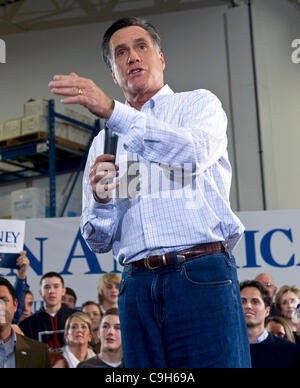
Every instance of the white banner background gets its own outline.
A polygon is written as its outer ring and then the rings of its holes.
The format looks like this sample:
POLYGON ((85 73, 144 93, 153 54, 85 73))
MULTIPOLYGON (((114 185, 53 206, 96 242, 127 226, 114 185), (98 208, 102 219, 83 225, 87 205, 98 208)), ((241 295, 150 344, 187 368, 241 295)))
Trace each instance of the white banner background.
MULTIPOLYGON (((43 273, 53 271, 61 273, 65 281, 65 285, 74 289, 78 298, 77 306, 88 300, 97 301, 97 284, 101 274, 112 271, 122 271, 122 267, 114 261, 111 253, 96 255, 89 251, 82 238, 79 231, 79 218, 61 218, 53 219, 26 220, 26 228, 25 243, 29 257, 31 261, 31 266, 28 271, 28 282, 36 300, 34 310, 40 307, 41 299, 39 293, 39 282, 43 273)), ((246 229, 244 236, 233 252, 239 267, 238 272, 240 280, 252 279, 259 273, 266 272, 273 276, 278 287, 287 284, 294 284, 300 287, 300 210, 285 211, 245 212, 237 214, 245 225, 246 229)), ((8 278, 13 284, 15 279, 13 271, 0 268, 0 274, 8 278)))

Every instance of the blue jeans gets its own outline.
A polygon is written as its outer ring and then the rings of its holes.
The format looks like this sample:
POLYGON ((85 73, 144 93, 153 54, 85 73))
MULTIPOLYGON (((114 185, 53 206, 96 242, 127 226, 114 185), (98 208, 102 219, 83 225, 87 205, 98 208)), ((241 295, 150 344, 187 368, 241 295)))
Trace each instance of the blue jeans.
POLYGON ((187 261, 182 264, 176 264, 151 270, 139 268, 129 265, 124 268, 120 286, 119 305, 124 363, 126 368, 247 368, 251 367, 251 362, 247 331, 241 301, 235 261, 230 251, 204 256, 187 261))

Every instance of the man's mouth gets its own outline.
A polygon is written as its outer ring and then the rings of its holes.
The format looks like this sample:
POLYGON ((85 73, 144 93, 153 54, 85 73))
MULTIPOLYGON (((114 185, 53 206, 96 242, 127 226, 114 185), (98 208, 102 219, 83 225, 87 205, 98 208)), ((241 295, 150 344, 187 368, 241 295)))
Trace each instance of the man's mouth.
POLYGON ((141 68, 135 68, 137 69, 133 69, 129 71, 129 75, 132 75, 133 76, 137 74, 139 74, 144 70, 141 68))

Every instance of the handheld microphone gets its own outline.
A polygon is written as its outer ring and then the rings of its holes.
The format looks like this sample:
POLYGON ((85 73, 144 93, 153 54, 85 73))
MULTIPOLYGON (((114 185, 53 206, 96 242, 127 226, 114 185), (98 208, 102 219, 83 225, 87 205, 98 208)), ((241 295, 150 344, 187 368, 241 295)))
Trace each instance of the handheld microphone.
MULTIPOLYGON (((115 132, 106 126, 105 127, 105 135, 104 150, 104 154, 108 154, 116 156, 118 141, 118 136, 114 133, 115 132)), ((111 184, 113 181, 113 179, 109 178, 104 180, 103 184, 111 184)))
POLYGON ((110 154, 116 156, 118 140, 118 136, 114 133, 114 131, 105 126, 105 137, 104 150, 104 154, 110 154))

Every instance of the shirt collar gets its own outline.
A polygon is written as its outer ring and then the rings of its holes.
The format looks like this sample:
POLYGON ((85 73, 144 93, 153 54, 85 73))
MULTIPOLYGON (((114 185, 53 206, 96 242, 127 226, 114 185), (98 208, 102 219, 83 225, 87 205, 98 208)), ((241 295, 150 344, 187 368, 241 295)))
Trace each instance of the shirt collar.
MULTIPOLYGON (((174 94, 173 90, 166 84, 152 97, 144 104, 144 106, 148 104, 150 104, 151 107, 153 107, 160 96, 167 95, 169 95, 174 94)), ((125 104, 129 106, 131 105, 126 100, 125 104)))
POLYGON ((258 344, 266 340, 269 334, 267 330, 265 329, 263 333, 253 342, 250 343, 252 344, 258 344))
MULTIPOLYGON (((9 354, 13 352, 14 351, 17 340, 15 331, 12 328, 12 333, 10 338, 9 341, 9 346, 7 352, 7 354, 9 354)), ((1 344, 4 348, 4 343, 1 339, 0 341, 0 346, 1 344)))

